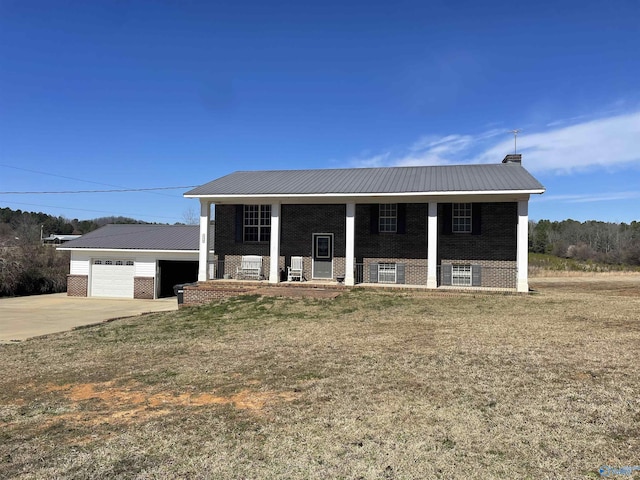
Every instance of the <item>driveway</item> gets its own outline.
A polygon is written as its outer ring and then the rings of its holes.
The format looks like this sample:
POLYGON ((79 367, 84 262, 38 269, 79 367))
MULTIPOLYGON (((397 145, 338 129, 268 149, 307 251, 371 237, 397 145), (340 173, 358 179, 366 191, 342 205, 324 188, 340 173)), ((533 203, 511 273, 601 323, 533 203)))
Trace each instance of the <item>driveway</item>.
POLYGON ((58 294, 8 298, 0 298, 0 343, 6 343, 24 340, 31 337, 70 330, 75 327, 93 324, 116 318, 134 316, 144 313, 177 310, 177 301, 175 297, 152 300, 126 299, 112 299, 89 297, 69 297, 64 293, 58 294))

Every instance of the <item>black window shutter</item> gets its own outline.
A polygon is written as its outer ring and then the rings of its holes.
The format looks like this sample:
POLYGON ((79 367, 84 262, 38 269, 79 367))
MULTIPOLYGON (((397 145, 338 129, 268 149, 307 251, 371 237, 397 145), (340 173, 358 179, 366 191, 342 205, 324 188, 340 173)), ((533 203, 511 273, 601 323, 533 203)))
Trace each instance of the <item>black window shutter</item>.
POLYGON ((450 264, 442 264, 441 266, 442 280, 442 285, 451 285, 452 283, 452 265, 450 264))
POLYGON ((371 204, 370 207, 370 233, 375 234, 379 233, 379 204, 371 204))
POLYGON ((396 283, 399 284, 405 284, 405 264, 401 263, 397 263, 399 264, 396 264, 396 283))
POLYGON ((442 225, 442 232, 444 235, 448 235, 452 234, 452 216, 453 212, 452 208, 452 204, 448 203, 443 204, 442 213, 443 218, 442 225))
POLYGON ((397 205, 397 234, 406 234, 406 204, 402 203, 397 205))
POLYGON ((472 276, 472 286, 481 286, 481 271, 482 267, 479 265, 473 265, 471 266, 472 276))
POLYGON ((472 235, 481 235, 481 204, 477 203, 472 203, 472 235))
POLYGON ((378 283, 378 264, 376 263, 372 263, 370 264, 369 273, 369 283, 378 283))
POLYGON ((243 205, 235 205, 235 243, 243 243, 243 239, 244 207, 243 205))

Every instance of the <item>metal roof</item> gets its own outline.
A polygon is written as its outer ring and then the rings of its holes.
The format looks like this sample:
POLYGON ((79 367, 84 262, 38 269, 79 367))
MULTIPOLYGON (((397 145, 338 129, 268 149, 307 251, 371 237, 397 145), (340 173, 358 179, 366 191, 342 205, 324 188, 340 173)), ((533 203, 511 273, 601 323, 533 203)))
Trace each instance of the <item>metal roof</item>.
POLYGON ((152 250, 174 250, 197 251, 199 247, 199 225, 181 225, 177 226, 167 225, 125 224, 110 224, 86 234, 75 240, 65 243, 61 249, 83 248, 92 249, 129 249, 152 250))
POLYGON ((483 164, 478 165, 427 166, 306 170, 241 171, 235 172, 200 186, 187 192, 184 196, 252 195, 282 195, 371 194, 455 192, 485 192, 516 191, 531 192, 545 189, 525 168, 518 164, 483 164))

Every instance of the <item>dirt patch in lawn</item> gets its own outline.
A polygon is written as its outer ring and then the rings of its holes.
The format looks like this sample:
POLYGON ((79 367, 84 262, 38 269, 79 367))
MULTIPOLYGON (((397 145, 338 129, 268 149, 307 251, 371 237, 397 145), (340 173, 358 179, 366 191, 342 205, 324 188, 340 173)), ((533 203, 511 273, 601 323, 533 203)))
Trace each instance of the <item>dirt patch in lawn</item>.
MULTIPOLYGON (((244 410, 256 415, 264 415, 266 407, 284 402, 291 402, 300 397, 298 393, 286 391, 282 392, 260 391, 245 389, 235 394, 225 396, 212 393, 195 393, 151 392, 141 384, 131 383, 123 386, 111 381, 106 382, 56 385, 48 385, 37 395, 54 395, 54 401, 58 404, 61 412, 41 424, 41 429, 46 429, 61 422, 70 425, 90 427, 107 424, 112 425, 127 425, 145 422, 154 418, 165 416, 173 413, 180 408, 193 408, 220 405, 230 405, 239 410, 244 410)), ((23 406, 28 403, 23 399, 15 399, 14 406, 23 406)), ((11 423, 0 425, 3 428, 11 427, 11 423)))

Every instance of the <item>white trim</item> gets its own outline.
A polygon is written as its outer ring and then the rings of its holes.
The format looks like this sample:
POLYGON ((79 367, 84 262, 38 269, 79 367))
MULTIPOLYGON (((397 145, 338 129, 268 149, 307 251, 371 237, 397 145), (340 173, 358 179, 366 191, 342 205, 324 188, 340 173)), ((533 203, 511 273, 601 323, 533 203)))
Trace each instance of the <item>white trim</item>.
POLYGON ((427 284, 427 288, 437 288, 437 254, 438 232, 438 203, 434 202, 430 202, 428 205, 428 224, 427 243, 428 257, 427 284))
POLYGON ((517 246, 517 292, 525 292, 525 293, 529 291, 528 279, 528 201, 524 200, 518 202, 517 246))
POLYGON ((280 245, 280 206, 277 202, 270 205, 271 214, 270 219, 270 258, 269 283, 276 284, 280 281, 279 261, 280 245))
POLYGON ((541 194, 547 190, 543 189, 519 190, 493 190, 471 191, 433 191, 411 192, 357 193, 322 193, 304 194, 286 193, 264 194, 224 194, 184 195, 185 198, 216 199, 246 199, 275 198, 283 199, 314 198, 364 198, 368 197, 373 199, 383 197, 396 197, 401 198, 406 197, 427 196, 425 197, 438 196, 451 196, 478 195, 482 196, 491 195, 518 195, 541 194))
POLYGON ((354 274, 355 264, 355 226, 356 206, 353 202, 346 204, 346 233, 345 256, 346 254, 345 263, 345 285, 350 286, 355 285, 355 278, 354 274))
POLYGON ((201 198, 200 203, 201 204, 199 236, 199 251, 198 260, 199 264, 198 271, 198 281, 208 281, 208 264, 210 249, 210 225, 211 203, 202 199, 201 198))
MULTIPOLYGON (((57 250, 61 250, 79 252, 109 252, 146 253, 172 253, 197 254, 200 250, 172 250, 130 249, 104 248, 76 247, 71 248, 57 248, 57 250)), ((211 248, 210 251, 212 253, 215 251, 211 248)))

